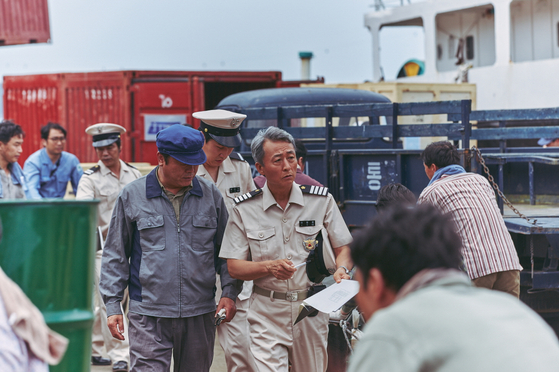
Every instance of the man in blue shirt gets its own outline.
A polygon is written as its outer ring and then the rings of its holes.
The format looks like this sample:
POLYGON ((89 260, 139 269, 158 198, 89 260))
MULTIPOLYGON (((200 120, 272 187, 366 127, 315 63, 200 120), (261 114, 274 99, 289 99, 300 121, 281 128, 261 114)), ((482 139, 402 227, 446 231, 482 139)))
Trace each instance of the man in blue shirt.
POLYGON ((32 199, 51 198, 64 198, 69 180, 72 184, 74 194, 76 193, 79 181, 83 173, 82 169, 76 156, 67 152, 63 151, 66 143, 66 131, 61 125, 50 122, 41 128, 41 140, 43 148, 35 152, 28 158, 24 164, 24 172, 29 189, 30 194, 32 199))

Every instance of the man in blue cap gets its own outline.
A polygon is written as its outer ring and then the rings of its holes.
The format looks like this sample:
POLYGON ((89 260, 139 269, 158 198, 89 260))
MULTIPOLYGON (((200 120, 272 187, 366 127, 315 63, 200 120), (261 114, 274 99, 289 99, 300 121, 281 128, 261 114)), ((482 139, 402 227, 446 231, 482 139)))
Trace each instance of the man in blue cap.
POLYGON ((168 371, 173 354, 175 371, 209 371, 212 360, 215 337, 214 317, 216 313, 214 297, 216 272, 221 276, 222 295, 216 310, 226 309, 225 323, 235 316, 235 300, 243 283, 231 278, 228 272, 226 261, 218 258, 222 239, 228 216, 222 195, 213 183, 196 176, 198 166, 207 160, 203 150, 204 138, 202 133, 186 126, 174 125, 159 132, 156 138, 158 166, 149 174, 125 186, 116 201, 103 254, 100 290, 107 309, 108 325, 115 338, 122 339, 123 319, 120 303, 128 285, 130 295, 129 326, 131 371, 168 371))

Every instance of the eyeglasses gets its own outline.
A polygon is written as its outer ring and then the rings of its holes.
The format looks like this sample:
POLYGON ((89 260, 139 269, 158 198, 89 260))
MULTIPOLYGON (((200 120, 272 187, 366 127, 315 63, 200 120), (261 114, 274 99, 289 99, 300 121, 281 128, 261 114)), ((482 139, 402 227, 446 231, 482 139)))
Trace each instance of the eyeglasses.
POLYGON ((53 142, 65 142, 66 140, 66 138, 64 137, 53 137, 48 139, 52 141, 53 142))

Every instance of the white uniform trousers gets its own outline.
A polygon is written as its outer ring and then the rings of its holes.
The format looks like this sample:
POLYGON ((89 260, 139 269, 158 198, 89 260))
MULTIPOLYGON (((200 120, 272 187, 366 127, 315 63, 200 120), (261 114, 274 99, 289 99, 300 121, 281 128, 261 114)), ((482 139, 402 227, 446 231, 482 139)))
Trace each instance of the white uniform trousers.
POLYGON ((103 345, 113 363, 120 361, 126 361, 129 365, 128 321, 127 316, 123 316, 125 330, 124 335, 126 340, 122 341, 118 340, 113 337, 107 325, 107 319, 106 308, 102 300, 99 290, 99 283, 101 266, 102 250, 96 251, 95 270, 94 305, 95 306, 93 330, 92 333, 92 356, 102 356, 103 345))
POLYGON ((236 302, 236 314, 232 321, 228 323, 222 323, 217 329, 219 342, 224 352, 228 372, 256 371, 256 366, 250 348, 250 342, 249 327, 247 317, 249 307, 250 299, 241 300, 237 297, 236 302))
POLYGON ((275 299, 253 293, 250 300, 250 309, 248 315, 248 321, 250 329, 251 349, 259 372, 288 372, 290 362, 292 366, 291 372, 324 372, 327 368, 327 360, 328 314, 320 313, 315 317, 307 317, 297 324, 293 325, 298 315, 300 305, 302 301, 290 302, 285 300, 275 299))

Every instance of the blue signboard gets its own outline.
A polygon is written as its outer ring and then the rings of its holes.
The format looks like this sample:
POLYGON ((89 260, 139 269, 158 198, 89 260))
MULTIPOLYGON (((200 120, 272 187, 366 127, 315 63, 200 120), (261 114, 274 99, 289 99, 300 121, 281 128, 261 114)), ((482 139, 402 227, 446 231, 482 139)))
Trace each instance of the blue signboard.
POLYGON ((144 141, 155 141, 157 133, 162 130, 173 125, 178 124, 186 124, 186 115, 144 115, 144 141))

